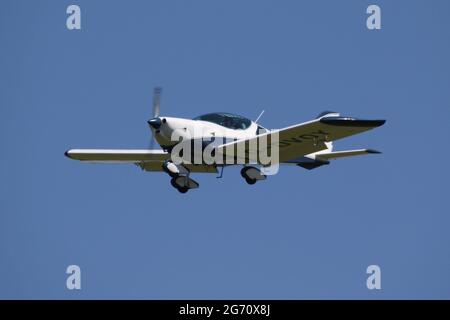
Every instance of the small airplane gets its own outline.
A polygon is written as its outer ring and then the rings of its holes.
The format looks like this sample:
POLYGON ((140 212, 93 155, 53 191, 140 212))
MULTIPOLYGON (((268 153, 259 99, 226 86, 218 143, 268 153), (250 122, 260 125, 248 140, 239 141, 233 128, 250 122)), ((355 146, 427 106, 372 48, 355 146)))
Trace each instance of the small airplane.
MULTIPOLYGON (((199 184, 190 177, 190 173, 217 173, 221 168, 220 179, 223 174, 223 167, 230 165, 242 165, 241 175, 249 185, 268 178, 263 168, 267 165, 261 163, 258 159, 250 161, 248 146, 252 141, 277 137, 276 143, 278 155, 277 163, 285 165, 295 165, 310 170, 328 164, 333 159, 370 154, 376 154, 381 152, 371 149, 363 149, 339 151, 333 151, 333 141, 357 134, 383 125, 386 120, 364 120, 351 117, 343 117, 338 112, 326 111, 321 113, 313 120, 280 129, 269 130, 257 123, 264 110, 255 121, 237 115, 223 112, 207 114, 191 119, 168 117, 160 115, 160 104, 161 88, 157 86, 154 90, 153 103, 153 114, 148 123, 153 135, 150 148, 137 150, 125 149, 71 149, 66 151, 65 155, 72 159, 88 162, 101 163, 130 163, 138 165, 142 170, 153 172, 166 172, 171 178, 171 185, 183 194, 189 190, 198 188, 199 184), (216 141, 212 151, 226 156, 226 147, 241 148, 244 152, 243 161, 231 164, 219 162, 213 163, 206 162, 196 163, 190 161, 174 162, 172 156, 174 149, 180 141, 172 138, 175 131, 183 133, 194 132, 194 135, 186 135, 186 139, 193 141, 216 141), (153 149, 155 139, 162 149, 153 149)), ((205 150, 208 144, 202 143, 201 151, 205 150)))

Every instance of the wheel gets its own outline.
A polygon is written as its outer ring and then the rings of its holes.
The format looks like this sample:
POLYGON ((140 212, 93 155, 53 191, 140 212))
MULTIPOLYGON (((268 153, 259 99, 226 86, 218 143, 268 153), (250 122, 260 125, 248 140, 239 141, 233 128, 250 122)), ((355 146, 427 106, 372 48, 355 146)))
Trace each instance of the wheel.
POLYGON ((184 194, 185 193, 190 189, 185 187, 184 187, 180 187, 176 189, 179 191, 179 192, 184 194))
POLYGON ((176 183, 176 179, 174 178, 173 177, 170 181, 171 185, 175 188, 178 189, 179 187, 176 183))
POLYGON ((172 186, 176 189, 181 193, 186 193, 189 189, 190 188, 179 186, 176 182, 176 178, 172 178, 170 182, 172 186))
POLYGON ((245 178, 246 182, 250 185, 252 185, 256 183, 258 181, 255 179, 249 178, 245 178))

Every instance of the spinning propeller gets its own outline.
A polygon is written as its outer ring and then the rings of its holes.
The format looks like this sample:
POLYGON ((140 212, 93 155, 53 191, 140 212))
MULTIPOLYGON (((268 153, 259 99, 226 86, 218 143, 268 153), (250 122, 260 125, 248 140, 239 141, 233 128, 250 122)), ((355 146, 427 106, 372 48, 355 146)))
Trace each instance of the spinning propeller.
POLYGON ((153 149, 156 141, 155 134, 159 129, 161 127, 162 121, 160 117, 159 119, 160 111, 160 103, 162 88, 160 87, 156 87, 154 88, 153 99, 153 104, 152 117, 148 122, 149 125, 152 131, 152 137, 150 143, 150 149, 153 149))

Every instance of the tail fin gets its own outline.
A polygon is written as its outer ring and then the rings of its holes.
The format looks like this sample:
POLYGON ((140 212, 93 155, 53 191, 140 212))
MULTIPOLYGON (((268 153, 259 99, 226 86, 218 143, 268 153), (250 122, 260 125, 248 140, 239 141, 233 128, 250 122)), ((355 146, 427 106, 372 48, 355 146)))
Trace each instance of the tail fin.
POLYGON ((318 119, 325 117, 339 117, 340 115, 340 113, 333 111, 324 111, 320 113, 320 114, 315 118, 318 119))

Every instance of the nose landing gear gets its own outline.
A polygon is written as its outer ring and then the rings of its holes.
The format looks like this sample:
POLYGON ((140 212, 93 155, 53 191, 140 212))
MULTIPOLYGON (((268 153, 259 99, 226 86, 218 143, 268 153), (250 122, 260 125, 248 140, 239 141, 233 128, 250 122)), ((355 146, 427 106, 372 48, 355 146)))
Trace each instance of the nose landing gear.
POLYGON ((173 187, 177 189, 181 193, 186 193, 188 190, 198 188, 199 184, 194 180, 189 177, 190 172, 187 168, 182 165, 177 165, 170 161, 166 161, 163 165, 163 170, 171 176, 172 178, 170 182, 173 187))

